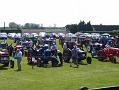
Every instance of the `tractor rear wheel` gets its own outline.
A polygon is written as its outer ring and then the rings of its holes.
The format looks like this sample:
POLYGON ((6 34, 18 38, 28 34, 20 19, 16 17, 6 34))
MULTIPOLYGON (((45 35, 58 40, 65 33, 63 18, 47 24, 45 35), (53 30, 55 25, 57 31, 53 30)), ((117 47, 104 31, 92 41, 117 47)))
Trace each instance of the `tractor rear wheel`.
POLYGON ((87 57, 87 63, 90 64, 92 63, 92 58, 91 57, 87 57))
POLYGON ((9 65, 9 62, 8 62, 3 65, 6 67, 10 66, 9 65))

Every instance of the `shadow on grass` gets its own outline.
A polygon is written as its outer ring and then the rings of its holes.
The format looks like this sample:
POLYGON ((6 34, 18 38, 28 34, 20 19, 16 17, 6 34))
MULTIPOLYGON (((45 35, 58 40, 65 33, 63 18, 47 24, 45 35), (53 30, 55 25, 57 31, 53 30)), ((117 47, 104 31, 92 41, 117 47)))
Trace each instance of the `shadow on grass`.
POLYGON ((104 60, 101 62, 112 62, 109 60, 104 60))
POLYGON ((0 70, 8 70, 8 68, 3 65, 1 67, 0 65, 0 70))
POLYGON ((75 66, 73 65, 69 67, 75 68, 79 68, 79 66, 75 66))
POLYGON ((89 65, 86 63, 82 63, 79 65, 89 65))
POLYGON ((23 70, 13 70, 16 72, 21 72, 23 70))
POLYGON ((117 63, 112 63, 115 64, 119 64, 119 62, 115 62, 117 63))
POLYGON ((31 69, 34 69, 38 67, 41 68, 53 68, 62 67, 64 65, 58 64, 54 66, 53 66, 49 63, 47 64, 43 64, 38 66, 36 65, 29 64, 30 67, 31 65, 31 69))
POLYGON ((114 62, 116 63, 109 61, 111 60, 104 60, 99 62, 109 62, 113 64, 119 64, 119 62, 114 62))

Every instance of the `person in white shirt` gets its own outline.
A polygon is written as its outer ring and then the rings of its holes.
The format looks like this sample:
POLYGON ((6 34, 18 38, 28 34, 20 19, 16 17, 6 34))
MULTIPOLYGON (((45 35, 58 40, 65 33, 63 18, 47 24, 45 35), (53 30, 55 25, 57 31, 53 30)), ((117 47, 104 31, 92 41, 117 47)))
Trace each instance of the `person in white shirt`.
POLYGON ((15 52, 15 57, 17 60, 18 71, 21 71, 21 65, 22 57, 22 53, 19 48, 18 50, 17 48, 16 54, 15 52))

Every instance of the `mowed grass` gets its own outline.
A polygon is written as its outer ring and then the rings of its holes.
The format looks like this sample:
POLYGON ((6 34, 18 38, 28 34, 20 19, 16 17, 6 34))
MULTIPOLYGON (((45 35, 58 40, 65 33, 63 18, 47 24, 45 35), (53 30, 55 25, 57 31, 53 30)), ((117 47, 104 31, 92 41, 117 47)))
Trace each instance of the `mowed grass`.
MULTIPOLYGON (((79 88, 83 86, 86 86, 90 88, 99 87, 110 86, 115 85, 119 85, 119 64, 113 64, 110 62, 101 62, 96 59, 93 59, 92 64, 88 65, 85 65, 87 61, 83 61, 84 65, 81 65, 77 68, 69 67, 69 64, 65 63, 64 62, 64 66, 60 67, 49 67, 51 68, 36 67, 35 65, 33 70, 32 67, 33 66, 27 65, 27 62, 26 57, 23 57, 22 64, 22 70, 21 72, 17 72, 16 70, 17 68, 15 59, 15 68, 13 69, 11 69, 8 67, 0 69, 0 90, 76 90, 79 88)), ((57 46, 60 50, 61 48, 60 46, 57 42, 57 46)), ((8 42, 11 42, 9 39, 8 42)), ((119 60, 118 61, 119 63, 119 60)))

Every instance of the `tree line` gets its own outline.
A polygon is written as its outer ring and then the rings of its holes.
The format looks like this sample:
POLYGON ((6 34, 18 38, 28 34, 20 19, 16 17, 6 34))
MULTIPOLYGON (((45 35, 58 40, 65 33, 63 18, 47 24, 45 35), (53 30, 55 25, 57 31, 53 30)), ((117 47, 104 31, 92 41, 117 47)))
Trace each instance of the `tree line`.
MULTIPOLYGON (((18 24, 14 22, 10 22, 9 24, 9 28, 14 29, 12 28, 23 29, 40 29, 47 28, 43 26, 43 24, 30 23, 26 23, 23 25, 18 24)), ((55 26, 50 27, 52 26, 49 26, 49 28, 56 28, 56 24, 53 25, 55 26)))
MULTIPOLYGON (((86 23, 87 22, 81 21, 77 24, 69 24, 65 26, 66 30, 67 31, 73 33, 80 32, 95 31, 113 31, 114 30, 119 31, 119 25, 101 25, 103 24, 97 25, 91 25, 91 22, 90 21, 86 23)), ((9 28, 11 28, 11 30, 14 29, 20 30, 23 29, 45 29, 45 27, 43 27, 43 24, 30 23, 26 23, 23 25, 17 24, 14 22, 10 22, 9 24, 9 28)), ((54 28, 56 28, 56 25, 53 26, 55 27, 49 27, 53 29, 54 28)))
POLYGON ((10 22, 9 24, 9 28, 13 29, 11 28, 24 29, 38 29, 43 27, 43 24, 39 24, 31 23, 26 23, 23 25, 17 24, 14 22, 10 22))
POLYGON ((93 28, 90 22, 90 21, 86 23, 84 21, 80 21, 80 23, 79 24, 75 24, 67 25, 65 26, 67 31, 72 32, 70 33, 82 32, 89 31, 93 31, 93 28))

